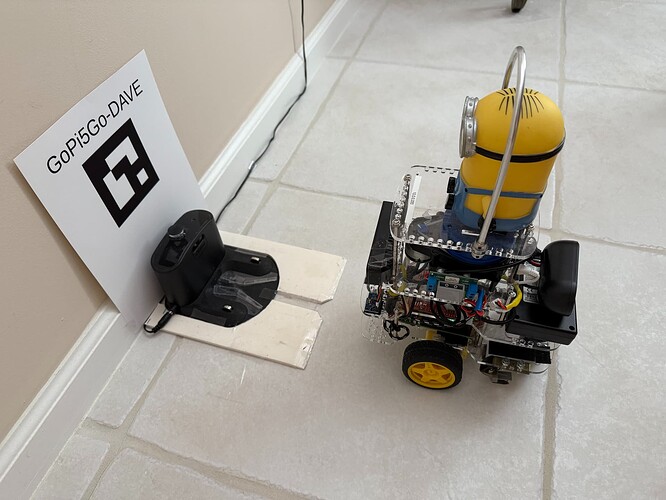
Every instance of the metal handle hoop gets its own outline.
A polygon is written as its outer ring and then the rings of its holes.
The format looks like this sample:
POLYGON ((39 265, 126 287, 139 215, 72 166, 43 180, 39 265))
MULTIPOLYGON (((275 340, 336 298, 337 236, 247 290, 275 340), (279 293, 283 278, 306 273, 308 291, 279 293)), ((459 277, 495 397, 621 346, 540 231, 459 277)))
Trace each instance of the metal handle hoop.
POLYGON ((502 159, 500 168, 491 199, 479 236, 473 248, 473 255, 478 258, 484 257, 486 248, 486 240, 496 209, 514 149, 518 127, 522 109, 526 75, 526 57, 524 48, 518 45, 513 51, 509 60, 505 73, 502 85, 502 89, 508 88, 510 79, 514 66, 517 66, 516 98, 504 153, 502 159))

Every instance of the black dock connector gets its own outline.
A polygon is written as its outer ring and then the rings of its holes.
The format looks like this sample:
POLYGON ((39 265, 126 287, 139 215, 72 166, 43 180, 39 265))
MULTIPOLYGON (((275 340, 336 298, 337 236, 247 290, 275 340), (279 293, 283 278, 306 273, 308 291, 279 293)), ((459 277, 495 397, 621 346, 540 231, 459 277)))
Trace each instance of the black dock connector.
POLYGON ((393 249, 394 241, 391 235, 390 228, 390 218, 393 205, 393 202, 384 201, 382 205, 366 267, 366 273, 365 284, 380 285, 389 279, 393 264, 393 249))

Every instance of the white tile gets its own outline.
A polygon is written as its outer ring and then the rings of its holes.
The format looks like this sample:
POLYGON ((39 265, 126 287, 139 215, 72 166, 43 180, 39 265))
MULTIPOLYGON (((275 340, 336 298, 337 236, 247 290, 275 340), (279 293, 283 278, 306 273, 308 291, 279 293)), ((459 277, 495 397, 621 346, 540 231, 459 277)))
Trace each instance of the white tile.
POLYGON ((236 198, 226 209, 220 218, 217 224, 221 230, 238 233, 242 232, 249 221, 261 203, 264 196, 268 188, 267 184, 253 181, 248 179, 236 198))
POLYGON ((32 500, 42 500, 53 499, 53 500, 82 498, 90 483, 93 479, 109 449, 110 445, 105 442, 74 434, 62 449, 58 457, 45 477, 40 484, 32 497, 32 500))
POLYGON ((540 233, 537 247, 542 250, 546 246, 553 241, 553 240, 550 233, 546 230, 541 232, 540 233))
POLYGON ((666 318, 661 291, 666 278, 666 256, 584 242, 581 246, 581 257, 577 309, 579 317, 579 333, 572 345, 562 347, 558 353, 558 369, 561 388, 557 415, 554 488, 557 498, 662 498, 666 485, 666 439, 664 410, 666 406, 663 378, 663 353, 666 349, 664 330, 666 318))
POLYGON ((129 500, 138 499, 146 500, 150 499, 161 500, 172 499, 176 500, 187 499, 202 500, 206 499, 245 500, 260 499, 256 495, 242 492, 217 482, 185 467, 168 464, 130 449, 124 449, 105 472, 95 490, 91 498, 96 499, 120 500, 125 499, 129 500))
POLYGON ((283 187, 278 189, 264 207, 248 233, 250 236, 268 239, 279 242, 350 258, 369 253, 381 205, 376 202, 343 199, 327 195, 312 193, 283 187))
POLYGON ((562 187, 558 195, 562 208, 562 227, 568 231, 592 237, 634 244, 666 247, 666 228, 662 220, 666 179, 661 170, 665 157, 662 146, 666 131, 663 111, 666 107, 666 93, 610 88, 600 89, 593 86, 566 84, 563 104, 567 130, 567 143, 562 153, 563 177, 560 181, 562 187))
POLYGON ((275 139, 265 154, 256 165, 251 178, 266 180, 273 180, 277 177, 288 162, 333 87, 344 67, 347 62, 336 59, 326 59, 310 83, 306 92, 295 106, 277 131, 275 139))
POLYGON ((172 334, 159 334, 152 337, 140 334, 130 350, 112 376, 108 384, 98 398, 88 415, 93 420, 115 428, 119 427, 123 422, 141 396, 152 379, 170 350, 175 338, 172 334))
POLYGON ((666 3, 655 3, 626 1, 589 0, 584 2, 566 2, 567 30, 565 66, 566 79, 587 82, 660 90, 666 90, 666 31, 663 26, 666 15, 666 3))
POLYGON ((371 31, 358 52, 357 58, 423 66, 503 74, 514 46, 521 45, 526 49, 529 73, 536 77, 555 79, 559 77, 561 17, 560 0, 531 0, 519 15, 510 12, 510 0, 475 0, 457 1, 401 0, 391 2, 371 31))
POLYGON ((407 68, 393 65, 369 63, 353 63, 345 73, 320 117, 295 154, 283 178, 283 182, 313 190, 380 200, 394 198, 403 173, 413 164, 428 164, 451 167, 459 166, 458 147, 458 136, 462 106, 467 92, 477 95, 498 85, 497 78, 436 70, 407 68), (457 90, 451 93, 450 88, 454 83, 457 90))
MULTIPOLYGON (((294 156, 282 180, 286 183, 311 190, 381 200, 394 200, 402 177, 411 165, 420 164, 457 168, 460 164, 458 145, 462 106, 467 95, 482 97, 501 87, 501 80, 495 76, 369 63, 353 63, 343 76, 322 114, 294 156)), ((528 84, 557 100, 557 84, 529 77, 528 84)))
POLYGON ((541 487, 540 466, 544 377, 535 376, 506 387, 492 386, 471 362, 466 363, 467 373, 458 387, 446 394, 433 393, 409 383, 400 372, 401 346, 388 347, 370 343, 361 337, 363 318, 358 307, 358 276, 350 275, 343 289, 348 294, 342 302, 330 303, 335 313, 324 322, 321 337, 307 370, 303 372, 191 343, 184 344, 164 374, 132 428, 131 433, 170 451, 246 477, 256 478, 298 492, 326 498, 354 498, 431 497, 446 490, 462 498, 487 497, 496 494, 498 481, 504 496, 538 497, 541 487), (471 482, 469 471, 475 471, 471 482))
POLYGON ((338 40, 328 56, 343 57, 353 57, 372 23, 378 16, 388 2, 385 0, 365 0, 360 3, 359 7, 352 20, 338 40))
POLYGON ((468 359, 462 382, 452 391, 439 393, 422 389, 407 381, 400 370, 404 344, 386 346, 370 343, 362 337, 367 321, 360 311, 360 296, 365 264, 380 207, 376 204, 345 200, 284 189, 277 192, 258 221, 268 220, 252 229, 251 234, 263 237, 268 230, 279 240, 300 239, 321 249, 338 253, 350 258, 335 299, 318 308, 324 322, 307 369, 301 371, 186 341, 176 353, 151 392, 131 428, 131 434, 169 451, 245 477, 255 478, 296 492, 326 498, 431 498, 447 493, 456 498, 539 496, 541 492, 541 447, 545 376, 519 377, 511 386, 493 386, 468 359), (280 209, 298 207, 279 217, 280 209))

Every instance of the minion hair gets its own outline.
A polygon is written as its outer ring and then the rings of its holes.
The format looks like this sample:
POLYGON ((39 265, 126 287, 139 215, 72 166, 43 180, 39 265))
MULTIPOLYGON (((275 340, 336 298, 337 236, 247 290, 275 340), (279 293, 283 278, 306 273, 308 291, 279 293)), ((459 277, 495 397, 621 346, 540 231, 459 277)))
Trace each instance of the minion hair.
MULTIPOLYGON (((545 109, 544 105, 538 97, 539 92, 532 89, 525 89, 524 94, 524 104, 521 110, 521 118, 529 118, 534 116, 534 114, 539 112, 539 105, 541 109, 545 109)), ((504 106, 504 115, 508 114, 509 106, 509 99, 510 99, 512 110, 515 105, 516 88, 514 88, 497 90, 496 93, 502 96, 502 98, 498 107, 498 111, 501 111, 504 106)))

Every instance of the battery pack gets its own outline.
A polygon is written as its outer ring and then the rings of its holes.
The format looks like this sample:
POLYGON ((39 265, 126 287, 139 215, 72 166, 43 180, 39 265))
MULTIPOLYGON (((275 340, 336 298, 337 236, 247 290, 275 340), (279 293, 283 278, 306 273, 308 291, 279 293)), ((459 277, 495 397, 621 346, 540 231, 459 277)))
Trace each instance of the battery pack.
MULTIPOLYGON (((516 314, 514 318, 506 327, 507 332, 538 341, 545 341, 568 345, 574 340, 577 334, 577 322, 575 304, 570 315, 559 315, 551 311, 535 300, 531 301, 523 300, 516 308, 516 314)), ((528 287, 526 297, 536 299, 536 293, 529 293, 528 287)))

